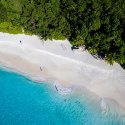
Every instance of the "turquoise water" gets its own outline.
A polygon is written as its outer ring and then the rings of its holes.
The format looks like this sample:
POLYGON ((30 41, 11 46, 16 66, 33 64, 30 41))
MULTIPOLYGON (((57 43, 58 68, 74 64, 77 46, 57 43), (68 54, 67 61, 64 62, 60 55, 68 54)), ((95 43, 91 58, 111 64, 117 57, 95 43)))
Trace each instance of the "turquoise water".
POLYGON ((62 96, 57 93, 53 86, 50 85, 46 83, 40 84, 42 83, 37 83, 33 82, 22 76, 11 72, 3 71, 5 70, 0 70, 0 125, 125 125, 125 121, 124 121, 123 117, 119 117, 116 113, 110 112, 106 115, 103 115, 98 108, 93 107, 91 103, 88 100, 88 98, 83 96, 82 99, 74 94, 73 94, 66 96, 62 96))

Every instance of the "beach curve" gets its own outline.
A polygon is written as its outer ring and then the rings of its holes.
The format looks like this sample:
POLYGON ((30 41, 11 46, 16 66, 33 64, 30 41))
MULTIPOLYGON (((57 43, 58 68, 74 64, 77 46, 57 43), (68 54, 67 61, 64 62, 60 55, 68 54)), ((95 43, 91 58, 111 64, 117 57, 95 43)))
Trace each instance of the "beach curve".
POLYGON ((104 61, 100 60, 96 60, 89 54, 85 50, 85 52, 76 53, 71 50, 71 46, 67 40, 63 41, 57 41, 53 40, 53 41, 48 40, 43 44, 41 44, 41 40, 37 37, 36 36, 18 35, 12 35, 4 33, 0 33, 0 63, 10 68, 12 68, 19 71, 30 75, 28 76, 35 77, 39 82, 41 77, 52 80, 57 80, 65 86, 67 87, 74 86, 85 87, 96 94, 101 98, 110 98, 114 100, 120 104, 121 106, 125 108, 125 88, 124 81, 125 71, 117 64, 116 63, 112 66, 108 65, 104 61), (61 44, 64 44, 67 49, 68 50, 64 50, 64 48, 61 48, 61 44), (40 71, 40 67, 43 67, 47 70, 40 71), (22 41, 21 45, 19 42, 20 38, 22 41))

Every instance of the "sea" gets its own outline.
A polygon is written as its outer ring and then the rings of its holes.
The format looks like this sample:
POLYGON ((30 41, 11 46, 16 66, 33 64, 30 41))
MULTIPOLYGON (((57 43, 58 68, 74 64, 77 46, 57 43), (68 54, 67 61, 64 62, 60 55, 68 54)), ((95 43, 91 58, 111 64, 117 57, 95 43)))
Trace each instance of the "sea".
POLYGON ((102 111, 99 106, 94 103, 92 103, 93 101, 85 94, 83 94, 82 97, 79 93, 77 96, 76 92, 71 92, 70 94, 66 95, 60 95, 56 90, 53 85, 46 82, 42 83, 35 82, 21 75, 1 68, 0 71, 0 125, 125 125, 125 116, 121 115, 114 111, 110 109, 109 109, 107 113, 102 112, 102 111))

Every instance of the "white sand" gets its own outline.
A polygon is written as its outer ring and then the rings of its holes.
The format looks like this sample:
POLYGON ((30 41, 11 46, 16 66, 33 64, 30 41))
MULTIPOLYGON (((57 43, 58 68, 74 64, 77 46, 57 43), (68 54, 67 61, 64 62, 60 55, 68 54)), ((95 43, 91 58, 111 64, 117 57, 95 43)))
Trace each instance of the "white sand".
POLYGON ((125 71, 117 64, 116 63, 112 66, 107 64, 102 60, 98 60, 94 58, 86 51, 82 52, 78 50, 74 51, 71 50, 71 46, 69 42, 67 40, 63 41, 55 41, 57 40, 49 41, 51 40, 46 41, 40 40, 37 36, 19 35, 12 35, 5 33, 0 33, 0 64, 2 64, 7 67, 24 74, 35 80, 42 81, 46 80, 51 82, 56 80, 61 83, 65 87, 71 87, 69 88, 76 87, 80 87, 80 88, 84 87, 93 92, 101 98, 109 98, 115 101, 120 105, 125 108, 125 71), (22 43, 19 43, 21 39, 22 43), (40 69, 41 66, 41 71, 40 69))

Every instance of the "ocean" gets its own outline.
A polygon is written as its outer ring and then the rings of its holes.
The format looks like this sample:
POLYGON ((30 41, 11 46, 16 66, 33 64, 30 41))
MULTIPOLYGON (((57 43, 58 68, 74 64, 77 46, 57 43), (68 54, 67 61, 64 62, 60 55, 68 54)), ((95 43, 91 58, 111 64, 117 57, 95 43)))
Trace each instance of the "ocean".
POLYGON ((125 116, 120 115, 114 111, 110 110, 106 114, 102 113, 98 105, 96 106, 89 99, 90 98, 85 95, 81 96, 76 94, 72 92, 68 95, 60 95, 56 90, 52 84, 44 83, 40 83, 34 82, 23 76, 12 72, 1 69, 0 72, 0 125, 125 125, 125 116))

